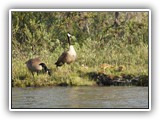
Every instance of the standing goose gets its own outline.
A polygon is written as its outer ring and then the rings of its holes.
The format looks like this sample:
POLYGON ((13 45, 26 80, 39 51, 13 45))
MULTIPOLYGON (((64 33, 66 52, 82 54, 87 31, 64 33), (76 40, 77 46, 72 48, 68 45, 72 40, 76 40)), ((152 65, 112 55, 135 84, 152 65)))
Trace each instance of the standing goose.
POLYGON ((58 59, 56 63, 54 64, 58 67, 59 66, 61 66, 66 63, 69 64, 75 61, 76 59, 76 51, 74 49, 73 45, 71 45, 71 41, 70 40, 71 36, 68 32, 67 36, 69 45, 69 47, 68 51, 64 51, 58 59))
POLYGON ((40 58, 36 58, 32 59, 29 59, 26 63, 26 65, 29 71, 32 73, 32 74, 34 78, 34 72, 37 72, 37 76, 39 72, 43 69, 44 69, 44 71, 50 75, 51 75, 51 73, 50 69, 48 69, 45 63, 41 62, 40 58))

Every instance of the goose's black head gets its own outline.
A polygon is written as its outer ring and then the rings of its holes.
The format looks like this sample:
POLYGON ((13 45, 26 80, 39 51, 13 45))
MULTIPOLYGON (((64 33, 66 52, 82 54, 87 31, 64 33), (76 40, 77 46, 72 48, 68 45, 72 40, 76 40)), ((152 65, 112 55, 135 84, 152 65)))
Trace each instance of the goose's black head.
POLYGON ((48 69, 47 71, 48 75, 52 76, 51 75, 51 69, 48 69))
POLYGON ((45 72, 49 74, 51 77, 51 70, 47 68, 47 67, 45 63, 42 63, 38 64, 40 65, 44 68, 45 72))
POLYGON ((70 38, 71 36, 72 35, 68 32, 67 36, 70 38))
POLYGON ((69 32, 67 35, 69 45, 71 45, 71 42, 70 37, 71 39, 71 34, 69 32))

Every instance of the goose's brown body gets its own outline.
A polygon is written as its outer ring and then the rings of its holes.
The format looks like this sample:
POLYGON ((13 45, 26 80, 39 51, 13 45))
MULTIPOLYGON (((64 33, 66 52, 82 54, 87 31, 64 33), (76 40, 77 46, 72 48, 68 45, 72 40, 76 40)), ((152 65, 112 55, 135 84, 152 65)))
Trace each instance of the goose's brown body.
POLYGON ((75 52, 73 45, 70 44, 70 36, 72 35, 69 34, 67 35, 68 39, 69 47, 68 51, 63 52, 60 56, 55 64, 57 65, 55 66, 61 66, 66 63, 69 64, 75 61, 77 56, 76 54, 76 50, 75 52))
POLYGON ((26 61, 26 65, 28 69, 32 74, 34 77, 34 72, 37 72, 37 76, 39 71, 41 71, 44 67, 46 73, 47 72, 49 74, 50 74, 49 70, 45 64, 39 59, 41 58, 35 58, 33 59, 28 59, 30 60, 26 61))
POLYGON ((61 56, 60 56, 55 64, 58 66, 61 66, 66 63, 69 64, 75 61, 76 59, 76 53, 73 47, 74 46, 70 46, 69 50, 62 53, 61 56))

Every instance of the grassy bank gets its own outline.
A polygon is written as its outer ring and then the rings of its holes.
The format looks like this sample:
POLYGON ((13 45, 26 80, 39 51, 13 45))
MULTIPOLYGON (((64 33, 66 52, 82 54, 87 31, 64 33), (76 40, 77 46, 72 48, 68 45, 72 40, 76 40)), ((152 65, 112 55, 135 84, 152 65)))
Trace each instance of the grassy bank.
POLYGON ((148 86, 148 41, 149 36, 148 29, 148 12, 119 12, 119 17, 116 17, 116 12, 12 12, 12 86, 24 87, 31 86, 79 86, 124 85, 131 85, 148 86), (77 53, 77 59, 72 65, 65 65, 57 69, 54 64, 57 60, 59 56, 63 51, 68 49, 66 34, 69 31, 73 36, 71 40, 77 53), (26 67, 25 63, 27 60, 36 57, 40 57, 43 62, 52 70, 52 77, 45 74, 35 75, 34 79, 26 67))
MULTIPOLYGON (((104 82, 109 80, 113 81, 116 79, 121 79, 122 81, 134 79, 139 79, 139 81, 136 85, 148 86, 148 44, 132 45, 124 45, 122 41, 113 43, 114 45, 107 44, 103 49, 99 42, 95 43, 88 40, 85 46, 81 47, 78 45, 74 45, 78 56, 76 62, 70 65, 66 64, 58 69, 54 64, 60 54, 63 50, 52 53, 46 52, 48 53, 42 53, 39 55, 42 59, 52 71, 52 77, 45 74, 40 74, 38 77, 35 73, 35 78, 33 78, 31 74, 26 67, 25 62, 31 58, 23 56, 18 56, 12 60, 12 74, 13 86, 23 87, 30 86, 52 86, 56 85, 65 86, 81 86, 92 85, 90 86, 99 85, 111 85, 104 82), (129 78, 125 76, 130 76, 129 78), (101 76, 101 79, 98 77, 101 76)), ((33 58, 38 56, 36 54, 33 58)))

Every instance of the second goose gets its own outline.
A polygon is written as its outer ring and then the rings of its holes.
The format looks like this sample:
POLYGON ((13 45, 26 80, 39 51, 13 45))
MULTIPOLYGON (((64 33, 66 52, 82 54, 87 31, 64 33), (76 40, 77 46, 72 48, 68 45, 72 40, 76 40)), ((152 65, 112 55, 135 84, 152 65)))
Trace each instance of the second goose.
POLYGON ((69 48, 68 50, 63 52, 60 56, 55 64, 57 67, 60 66, 61 66, 66 63, 69 64, 75 61, 76 59, 76 55, 77 57, 76 52, 74 48, 72 44, 71 46, 71 39, 70 41, 71 36, 68 32, 67 36, 68 40, 69 48))

